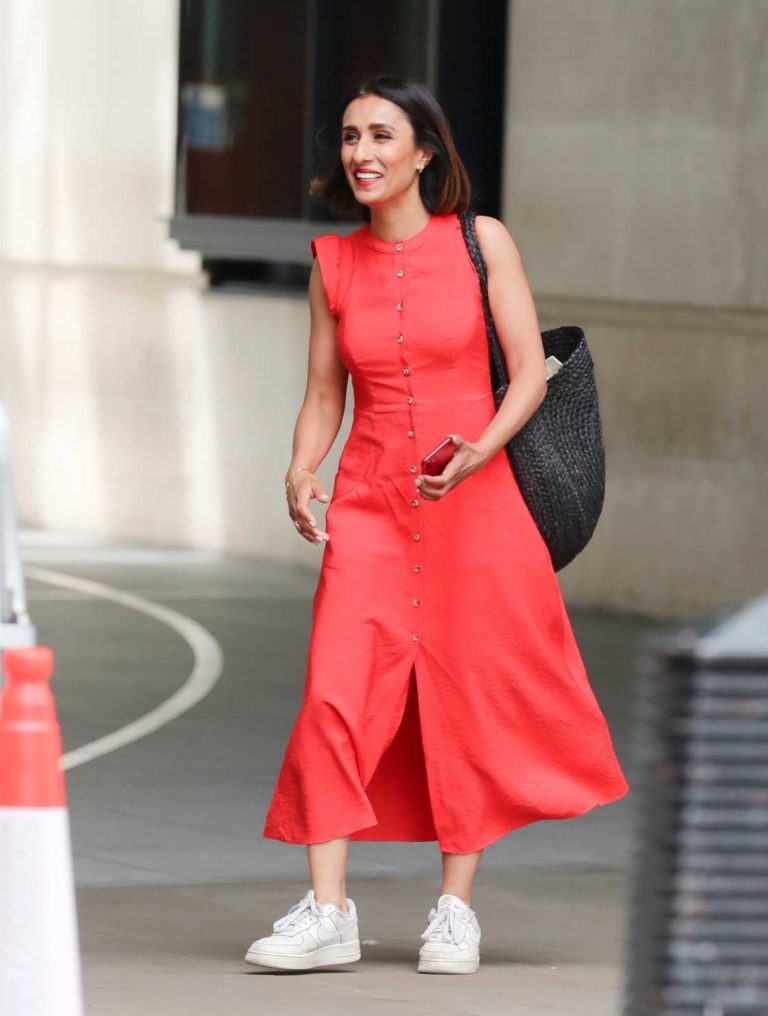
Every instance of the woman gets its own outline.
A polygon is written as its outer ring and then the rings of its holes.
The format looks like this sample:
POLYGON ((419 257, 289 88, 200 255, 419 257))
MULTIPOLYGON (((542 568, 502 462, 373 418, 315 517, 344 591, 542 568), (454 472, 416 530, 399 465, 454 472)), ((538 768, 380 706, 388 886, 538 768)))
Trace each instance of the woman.
POLYGON ((325 548, 315 596, 303 703, 290 737, 263 831, 265 837, 307 845, 312 888, 247 951, 247 961, 272 967, 303 969, 360 959, 356 907, 345 891, 349 840, 437 840, 442 853, 443 885, 422 937, 418 971, 472 973, 479 967, 480 926, 471 904, 473 879, 484 848, 511 830, 537 820, 572 817, 622 797, 629 790, 579 654, 547 549, 517 485, 504 448, 546 396, 545 363, 536 312, 516 246, 501 221, 478 215, 475 228, 488 267, 490 302, 512 381, 497 413, 491 391, 488 348, 478 280, 464 242, 458 214, 469 206, 470 187, 443 111, 425 86, 384 75, 352 90, 339 107, 340 159, 328 177, 314 181, 311 193, 342 211, 360 209, 365 224, 345 237, 331 232, 312 239, 311 316, 308 382, 285 484, 289 514, 301 538, 325 548), (354 422, 340 458, 323 530, 308 503, 329 500, 315 471, 333 443, 342 419, 349 374, 355 394, 354 422), (456 451, 440 475, 424 475, 421 458, 449 434, 456 451))

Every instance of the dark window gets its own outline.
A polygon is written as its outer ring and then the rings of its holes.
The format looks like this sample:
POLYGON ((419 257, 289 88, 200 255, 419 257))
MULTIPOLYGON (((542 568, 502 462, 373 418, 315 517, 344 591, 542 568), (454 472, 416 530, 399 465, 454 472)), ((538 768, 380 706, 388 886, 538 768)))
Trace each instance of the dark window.
POLYGON ((304 213, 301 196, 305 175, 303 125, 307 122, 309 96, 307 67, 308 25, 303 3, 196 0, 183 4, 181 43, 180 119, 181 128, 179 169, 183 182, 178 195, 182 203, 177 211, 185 214, 248 217, 301 217, 304 213))

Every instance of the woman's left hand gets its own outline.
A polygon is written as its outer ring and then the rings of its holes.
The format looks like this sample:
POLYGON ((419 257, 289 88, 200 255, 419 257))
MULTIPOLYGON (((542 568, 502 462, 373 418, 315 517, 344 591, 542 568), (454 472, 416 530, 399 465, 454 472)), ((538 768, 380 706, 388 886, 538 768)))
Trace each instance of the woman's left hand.
POLYGON ((459 435, 454 433, 449 435, 453 439, 455 446, 454 455, 439 475, 433 476, 425 474, 421 474, 415 478, 416 485, 422 497, 428 500, 438 501, 459 483, 478 470, 488 461, 488 456, 475 444, 465 440, 459 435))

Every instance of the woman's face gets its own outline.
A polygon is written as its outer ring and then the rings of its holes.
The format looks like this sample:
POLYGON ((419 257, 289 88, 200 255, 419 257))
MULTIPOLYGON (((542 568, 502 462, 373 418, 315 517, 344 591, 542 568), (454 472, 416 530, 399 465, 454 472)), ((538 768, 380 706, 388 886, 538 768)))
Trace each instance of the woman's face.
POLYGON ((379 96, 371 95, 357 98, 348 105, 342 120, 341 160, 351 189, 357 201, 370 206, 390 201, 401 196, 413 187, 418 189, 419 167, 426 166, 430 152, 415 147, 413 129, 406 115, 397 105, 379 96), (374 175, 363 179, 358 175, 367 171, 374 175))

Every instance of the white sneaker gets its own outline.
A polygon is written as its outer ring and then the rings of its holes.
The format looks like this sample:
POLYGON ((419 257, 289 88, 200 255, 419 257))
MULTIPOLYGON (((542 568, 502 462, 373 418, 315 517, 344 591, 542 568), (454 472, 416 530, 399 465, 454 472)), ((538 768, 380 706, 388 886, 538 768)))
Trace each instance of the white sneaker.
POLYGON ((430 909, 428 926, 420 937, 425 940, 419 952, 418 972, 433 973, 471 973, 479 970, 479 947, 481 930, 474 910, 459 897, 451 894, 444 894, 439 897, 436 908, 430 909))
POLYGON ((253 941, 245 957, 246 962, 267 967, 300 970, 355 961, 361 957, 356 909, 353 900, 346 898, 348 912, 344 912, 334 903, 318 904, 314 896, 314 890, 310 889, 302 899, 291 907, 286 915, 273 923, 273 934, 253 941))

